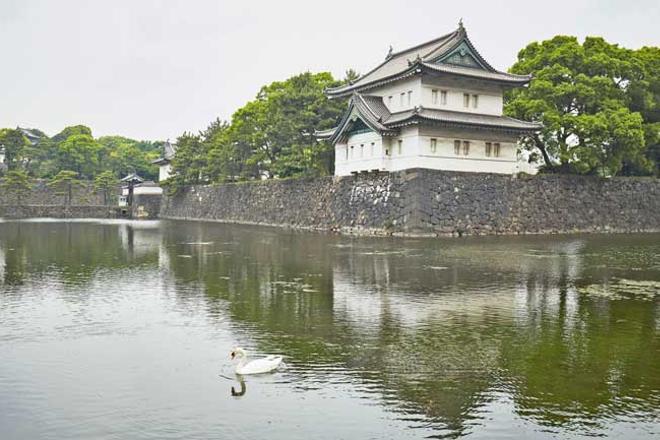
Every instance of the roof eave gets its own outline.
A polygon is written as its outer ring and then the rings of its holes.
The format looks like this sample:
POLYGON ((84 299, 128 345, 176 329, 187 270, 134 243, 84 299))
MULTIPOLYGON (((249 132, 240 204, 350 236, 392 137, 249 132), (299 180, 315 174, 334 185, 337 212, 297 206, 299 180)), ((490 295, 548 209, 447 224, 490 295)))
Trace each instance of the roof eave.
MULTIPOLYGON (((437 74, 454 75, 471 78, 475 78, 484 81, 508 85, 516 85, 523 86, 531 81, 531 76, 515 78, 516 77, 504 78, 490 78, 479 75, 479 71, 475 69, 474 75, 470 72, 443 72, 442 70, 436 69, 429 63, 422 63, 421 66, 427 73, 437 74)), ((496 73, 506 75, 510 75, 503 72, 495 71, 489 73, 496 73)))
POLYGON ((494 130, 519 134, 521 135, 534 133, 543 128, 543 126, 539 124, 534 127, 510 127, 499 125, 495 125, 476 123, 453 121, 439 120, 431 118, 418 114, 414 114, 407 118, 393 123, 386 124, 390 128, 399 128, 404 126, 418 124, 422 122, 439 125, 473 129, 494 130))
POLYGON ((352 85, 343 89, 326 89, 324 92, 328 98, 340 98, 348 96, 354 93, 359 93, 365 90, 373 89, 373 88, 416 75, 421 73, 420 67, 422 63, 416 61, 410 65, 408 69, 381 79, 377 80, 358 86, 352 85))

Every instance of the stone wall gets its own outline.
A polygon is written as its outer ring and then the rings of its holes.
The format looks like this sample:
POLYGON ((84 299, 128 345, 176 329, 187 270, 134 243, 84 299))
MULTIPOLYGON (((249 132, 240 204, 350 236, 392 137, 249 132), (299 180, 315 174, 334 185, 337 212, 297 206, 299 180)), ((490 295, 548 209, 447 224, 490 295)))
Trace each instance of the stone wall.
POLYGON ((660 230, 660 180, 653 178, 624 178, 604 179, 592 177, 547 175, 519 178, 504 175, 448 172, 416 169, 394 173, 366 174, 341 178, 326 177, 313 179, 270 181, 189 187, 174 196, 164 196, 160 215, 165 218, 193 219, 351 232, 454 235, 616 231, 623 232, 660 230))
POLYGON ((161 205, 162 195, 160 194, 138 194, 133 196, 133 203, 131 209, 131 217, 134 219, 156 219, 159 215, 161 205))
MULTIPOLYGON (((47 185, 46 181, 40 180, 33 183, 31 190, 26 193, 22 199, 21 204, 26 205, 56 205, 65 203, 65 195, 60 193, 61 191, 47 185)), ((92 182, 83 182, 73 186, 71 205, 81 206, 94 205, 101 205, 104 203, 102 194, 94 190, 92 182)), ((14 205, 16 202, 14 194, 0 188, 0 205, 14 205)))
POLYGON ((23 194, 19 204, 14 194, 0 187, 0 217, 16 219, 21 218, 41 217, 64 218, 113 218, 121 216, 120 208, 113 206, 104 206, 103 194, 94 190, 92 182, 82 182, 73 187, 71 206, 65 206, 65 195, 55 188, 48 186, 46 181, 39 181, 33 183, 31 190, 23 194))

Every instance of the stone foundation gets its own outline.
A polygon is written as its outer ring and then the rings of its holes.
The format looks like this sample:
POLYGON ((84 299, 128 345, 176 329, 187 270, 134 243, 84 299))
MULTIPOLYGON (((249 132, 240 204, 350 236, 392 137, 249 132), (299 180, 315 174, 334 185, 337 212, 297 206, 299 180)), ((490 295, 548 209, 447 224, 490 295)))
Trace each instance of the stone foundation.
POLYGON ((544 175, 519 178, 497 174, 461 173, 417 169, 393 173, 366 174, 341 178, 327 177, 313 179, 281 180, 189 187, 172 196, 164 196, 161 208, 161 218, 201 220, 363 233, 424 235, 510 234, 582 232, 635 232, 660 230, 660 181, 655 178, 618 178, 606 179, 582 176, 544 175))

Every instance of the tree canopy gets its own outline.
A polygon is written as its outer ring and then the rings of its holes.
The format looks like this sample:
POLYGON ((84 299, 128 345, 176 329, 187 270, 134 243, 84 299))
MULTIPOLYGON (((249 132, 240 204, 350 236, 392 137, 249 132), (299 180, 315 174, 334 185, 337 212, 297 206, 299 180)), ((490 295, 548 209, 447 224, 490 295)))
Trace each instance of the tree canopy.
POLYGON ((134 172, 147 179, 157 179, 158 169, 152 162, 161 155, 163 142, 139 141, 120 136, 105 136, 97 139, 93 137, 91 128, 82 125, 65 127, 61 132, 51 137, 38 130, 31 129, 32 140, 25 136, 23 129, 0 129, 0 146, 4 147, 7 170, 23 170, 29 177, 51 178, 63 170, 74 170, 81 179, 90 180, 105 172, 110 172, 116 177, 121 177, 134 172))
POLYGON ((306 72, 292 77, 284 81, 277 81, 261 88, 256 97, 234 113, 230 122, 214 120, 206 130, 198 134, 184 133, 177 141, 177 153, 173 163, 172 183, 179 185, 209 182, 220 182, 264 178, 283 178, 331 174, 334 170, 334 154, 331 146, 325 143, 318 143, 313 136, 315 130, 329 128, 335 125, 343 112, 346 102, 342 100, 328 100, 323 92, 325 88, 340 84, 329 72, 315 73, 306 72))
POLYGON ((545 126, 539 133, 523 140, 523 147, 541 155, 545 171, 604 175, 609 176, 621 173, 636 174, 650 174, 657 169, 658 113, 660 101, 658 91, 660 56, 657 48, 643 48, 636 51, 619 47, 598 37, 588 37, 582 44, 573 36, 557 36, 549 40, 531 43, 519 52, 517 61, 510 70, 514 73, 534 75, 529 87, 514 90, 508 93, 505 109, 506 113, 514 117, 541 122, 545 126))

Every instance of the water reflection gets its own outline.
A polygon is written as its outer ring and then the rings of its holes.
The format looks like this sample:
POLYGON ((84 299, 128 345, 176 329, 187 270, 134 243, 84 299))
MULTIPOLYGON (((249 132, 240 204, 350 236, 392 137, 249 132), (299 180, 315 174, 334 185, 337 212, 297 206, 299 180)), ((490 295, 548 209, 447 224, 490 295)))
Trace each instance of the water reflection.
POLYGON ((239 388, 240 389, 236 390, 233 385, 231 388, 231 395, 234 397, 240 397, 246 394, 246 386, 245 381, 242 376, 238 375, 237 374, 237 379, 239 383, 239 388))
MULTIPOLYGON (((0 318, 8 323, 0 336, 16 340, 26 333, 24 321, 41 322, 25 308, 18 320, 15 310, 27 300, 11 299, 11 295, 28 295, 43 286, 61 293, 65 306, 77 310, 73 318, 61 318, 55 332, 85 323, 110 334, 131 335, 146 327, 166 333, 179 326, 187 330, 174 364, 195 353, 211 365, 219 359, 209 346, 236 343, 256 352, 286 354, 287 369, 268 379, 255 379, 259 385, 247 395, 245 381, 231 387, 231 396, 267 401, 271 389, 288 396, 269 413, 284 419, 302 403, 298 396, 318 400, 307 409, 332 410, 334 400, 353 410, 365 429, 379 428, 382 437, 450 436, 542 438, 559 434, 584 435, 616 434, 643 439, 656 433, 660 393, 658 295, 642 298, 624 292, 616 298, 585 293, 584 286, 607 285, 619 279, 657 283, 660 278, 660 236, 656 235, 535 237, 431 240, 354 238, 212 224, 169 222, 144 224, 116 223, 8 223, 0 224, 0 318), (191 346, 189 325, 202 336, 191 346), (133 292, 120 287, 125 279, 131 279, 133 292), (369 403, 355 410, 354 401, 369 403), (373 407, 383 407, 383 413, 371 413, 373 407), (413 435, 400 428, 417 428, 413 435)), ((327 416, 309 414, 311 429, 326 430, 327 416)), ((143 342, 122 335, 114 343, 143 348, 143 342)), ((240 417, 239 409, 229 407, 232 417, 240 417)), ((150 345, 160 347, 161 341, 149 340, 150 345)))

